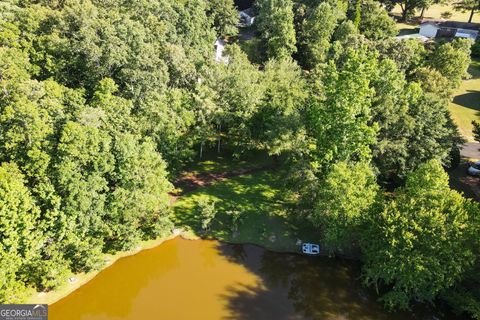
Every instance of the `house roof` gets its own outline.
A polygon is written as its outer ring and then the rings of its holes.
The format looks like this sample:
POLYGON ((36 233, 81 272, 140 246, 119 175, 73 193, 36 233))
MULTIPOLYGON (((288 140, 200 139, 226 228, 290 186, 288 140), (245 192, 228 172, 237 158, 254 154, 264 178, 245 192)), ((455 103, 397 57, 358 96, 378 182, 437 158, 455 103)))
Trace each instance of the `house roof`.
POLYGON ((254 17, 255 15, 255 10, 251 7, 249 8, 248 8, 244 10, 240 11, 240 12, 245 14, 251 17, 254 17))
POLYGON ((438 27, 445 28, 465 29, 468 30, 480 30, 480 23, 467 23, 455 21, 439 20, 422 20, 422 25, 426 24, 430 24, 438 27))

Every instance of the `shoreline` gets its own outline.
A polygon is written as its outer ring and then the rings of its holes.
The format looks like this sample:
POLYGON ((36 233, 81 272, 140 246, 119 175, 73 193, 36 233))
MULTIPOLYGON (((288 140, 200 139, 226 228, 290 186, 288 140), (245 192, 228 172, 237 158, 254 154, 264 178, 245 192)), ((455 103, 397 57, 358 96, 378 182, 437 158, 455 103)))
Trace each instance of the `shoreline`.
MULTIPOLYGON (((188 230, 176 228, 170 235, 155 239, 142 241, 136 248, 128 251, 121 251, 114 254, 105 254, 103 259, 107 262, 99 269, 86 273, 75 274, 71 273, 65 283, 56 289, 48 292, 38 292, 33 288, 23 303, 30 304, 46 304, 51 305, 66 297, 73 292, 93 279, 99 274, 114 264, 119 260, 126 257, 132 256, 142 251, 154 248, 162 244, 179 236, 187 240, 213 240, 230 244, 237 244, 254 245, 270 251, 280 253, 301 254, 297 251, 290 248, 276 248, 266 245, 260 241, 256 242, 236 242, 229 239, 220 239, 208 237, 204 238, 195 234, 192 230, 188 230), (69 281, 72 277, 76 281, 69 281)), ((329 258, 325 255, 319 255, 323 258, 329 258)))
MULTIPOLYGON (((213 237, 202 237, 196 234, 191 229, 175 228, 170 235, 155 239, 142 241, 136 248, 128 251, 123 251, 112 254, 105 254, 104 258, 106 262, 102 268, 87 273, 71 274, 70 277, 76 278, 74 282, 67 280, 65 284, 54 290, 47 292, 38 292, 33 289, 24 303, 31 304, 46 304, 51 305, 66 297, 93 279, 99 274, 113 265, 120 259, 132 256, 145 250, 152 249, 163 244, 165 242, 180 237, 186 240, 210 240, 222 242, 227 244, 248 245, 253 245, 272 252, 290 254, 294 254, 304 256, 299 250, 295 250, 293 247, 275 247, 271 242, 272 246, 258 241, 237 242, 231 239, 220 239, 213 237)), ((316 257, 332 259, 333 258, 351 260, 358 260, 350 257, 339 255, 332 256, 322 253, 316 257)))
POLYGON ((174 229, 172 233, 166 236, 155 239, 141 241, 136 248, 126 251, 120 251, 114 254, 105 254, 103 256, 105 263, 100 269, 91 271, 87 273, 81 273, 77 274, 71 273, 68 277, 64 284, 55 289, 48 292, 39 292, 32 288, 26 299, 23 303, 30 304, 46 304, 50 305, 55 303, 66 297, 73 292, 96 277, 100 273, 116 263, 119 260, 126 257, 132 256, 142 251, 154 248, 169 240, 173 239, 179 235, 188 239, 188 235, 182 230, 174 229), (70 281, 73 277, 74 281, 70 281))

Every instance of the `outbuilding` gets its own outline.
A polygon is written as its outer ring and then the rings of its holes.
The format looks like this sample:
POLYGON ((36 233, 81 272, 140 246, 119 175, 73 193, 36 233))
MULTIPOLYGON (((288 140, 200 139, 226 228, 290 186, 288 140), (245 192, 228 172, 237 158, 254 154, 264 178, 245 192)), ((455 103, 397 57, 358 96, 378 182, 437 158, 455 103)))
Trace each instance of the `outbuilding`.
POLYGON ((435 20, 424 20, 420 27, 420 35, 430 38, 440 38, 442 37, 451 38, 455 37, 471 39, 472 40, 476 40, 480 29, 480 24, 476 23, 465 23, 453 21, 435 20))

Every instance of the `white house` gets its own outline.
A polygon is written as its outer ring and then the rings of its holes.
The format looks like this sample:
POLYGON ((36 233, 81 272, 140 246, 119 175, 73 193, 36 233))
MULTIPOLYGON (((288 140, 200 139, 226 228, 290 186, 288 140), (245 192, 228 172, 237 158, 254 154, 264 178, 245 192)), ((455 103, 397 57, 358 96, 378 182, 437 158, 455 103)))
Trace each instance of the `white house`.
POLYGON ((438 25, 432 22, 426 22, 421 24, 419 34, 426 37, 431 38, 435 38, 438 31, 439 27, 438 25))
POLYGON ((219 38, 218 38, 215 43, 214 45, 215 51, 215 61, 218 62, 228 63, 228 57, 223 56, 223 54, 225 47, 226 43, 223 39, 219 38))
POLYGON ((474 40, 477 38, 480 28, 480 24, 474 23, 464 23, 452 21, 434 20, 424 20, 420 27, 420 35, 430 38, 443 37, 455 37, 466 38, 474 40))
POLYGON ((240 26, 252 26, 255 20, 254 10, 252 8, 248 8, 239 12, 240 22, 240 26))

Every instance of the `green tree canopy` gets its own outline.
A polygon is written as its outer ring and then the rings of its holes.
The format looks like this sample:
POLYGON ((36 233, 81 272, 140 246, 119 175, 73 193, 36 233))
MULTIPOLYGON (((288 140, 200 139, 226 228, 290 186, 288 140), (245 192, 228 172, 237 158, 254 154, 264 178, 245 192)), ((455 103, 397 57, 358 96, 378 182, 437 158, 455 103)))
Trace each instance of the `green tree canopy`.
POLYGON ((370 166, 366 163, 356 163, 340 162, 333 165, 331 169, 326 176, 320 183, 315 207, 310 219, 315 225, 321 228, 327 250, 331 252, 348 248, 353 247, 353 242, 358 240, 359 233, 362 222, 371 206, 374 202, 379 191, 379 187, 376 182, 376 178, 370 166))
POLYGON ((262 0, 257 2, 259 8, 258 21, 258 27, 265 46, 268 58, 287 58, 297 51, 296 46, 296 38, 294 25, 293 0, 262 0))
POLYGON ((407 308, 412 300, 431 301, 442 291, 452 286, 472 264, 474 260, 471 227, 471 221, 478 212, 478 206, 470 201, 465 199, 457 192, 450 189, 447 175, 438 161, 432 160, 420 166, 416 171, 409 175, 406 184, 393 199, 380 203, 365 224, 362 245, 365 263, 363 269, 366 283, 378 287, 384 294, 382 299, 388 308, 407 308))

